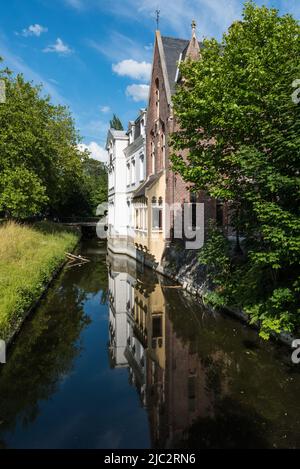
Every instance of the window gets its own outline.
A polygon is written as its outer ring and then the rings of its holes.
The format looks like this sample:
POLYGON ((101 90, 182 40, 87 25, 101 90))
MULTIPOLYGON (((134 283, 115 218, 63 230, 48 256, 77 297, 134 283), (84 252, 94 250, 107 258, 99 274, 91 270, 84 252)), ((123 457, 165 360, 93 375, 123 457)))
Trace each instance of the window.
POLYGON ((159 118, 160 104, 160 100, 159 85, 159 81, 157 78, 155 82, 156 87, 155 94, 156 111, 156 115, 157 119, 159 118))
POLYGON ((141 181, 143 181, 144 177, 144 156, 142 153, 139 157, 140 161, 140 165, 139 167, 140 171, 138 172, 140 172, 139 179, 141 181))
POLYGON ((135 169, 135 160, 134 158, 131 162, 131 184, 135 184, 136 180, 135 169))
POLYGON ((126 177, 126 184, 129 185, 130 185, 130 164, 128 161, 126 168, 127 166, 126 177))
POLYGON ((224 221, 224 216, 223 203, 219 201, 218 201, 216 205, 216 225, 219 227, 223 227, 224 224, 223 219, 224 221))
POLYGON ((153 139, 151 142, 151 170, 152 174, 155 174, 155 145, 153 139))
POLYGON ((153 338, 157 338, 162 337, 162 318, 161 316, 157 316, 152 318, 152 336, 153 338))
POLYGON ((188 379, 188 387, 189 411, 194 412, 195 410, 196 389, 196 376, 189 376, 188 379))
POLYGON ((112 166, 110 166, 109 171, 109 189, 113 189, 114 187, 114 178, 115 180, 114 167, 112 166))
POLYGON ((163 223, 163 207, 162 198, 160 197, 157 202, 156 196, 155 198, 154 196, 152 199, 152 230, 158 231, 162 231, 163 223))
POLYGON ((134 138, 133 135, 134 129, 133 125, 130 126, 129 139, 129 144, 133 143, 134 138))
POLYGON ((162 125, 161 143, 162 153, 162 161, 163 167, 165 167, 166 161, 166 144, 165 131, 165 127, 166 126, 162 125))
POLYGON ((196 195, 195 193, 191 193, 190 198, 190 202, 192 206, 191 208, 192 210, 192 229, 195 229, 197 225, 196 212, 196 206, 197 208, 196 199, 196 195))
POLYGON ((146 231, 147 229, 147 208, 145 205, 141 205, 141 206, 136 207, 135 212, 135 229, 137 230, 141 230, 146 231))

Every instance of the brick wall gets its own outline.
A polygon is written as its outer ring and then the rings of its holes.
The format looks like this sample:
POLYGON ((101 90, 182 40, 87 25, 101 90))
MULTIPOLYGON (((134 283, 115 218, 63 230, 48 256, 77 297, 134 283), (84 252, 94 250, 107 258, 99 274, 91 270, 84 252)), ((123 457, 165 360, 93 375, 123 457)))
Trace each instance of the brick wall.
MULTIPOLYGON (((155 173, 158 173, 161 169, 166 169, 166 192, 164 201, 171 206, 174 204, 182 204, 185 202, 190 202, 190 193, 188 189, 188 184, 184 182, 180 175, 172 172, 169 158, 172 151, 168 144, 169 138, 171 133, 178 130, 178 126, 173 119, 173 112, 168 103, 164 82, 161 63, 158 49, 157 42, 155 46, 153 67, 150 88, 150 97, 147 115, 146 137, 147 171, 147 178, 152 172, 151 141, 154 145, 155 151, 155 173), (156 105, 157 99, 156 95, 157 87, 157 82, 159 86, 159 104, 160 110, 158 119, 156 105), (162 144, 162 135, 163 129, 165 132, 165 158, 163 158, 162 144)), ((201 202, 205 204, 204 214, 205 216, 205 234, 207 235, 209 220, 216 219, 216 201, 207 196, 204 192, 200 192, 197 196, 197 202, 201 202)), ((188 149, 182 152, 183 159, 188 156, 188 149)), ((173 214, 171 211, 171 234, 173 225, 173 214)))

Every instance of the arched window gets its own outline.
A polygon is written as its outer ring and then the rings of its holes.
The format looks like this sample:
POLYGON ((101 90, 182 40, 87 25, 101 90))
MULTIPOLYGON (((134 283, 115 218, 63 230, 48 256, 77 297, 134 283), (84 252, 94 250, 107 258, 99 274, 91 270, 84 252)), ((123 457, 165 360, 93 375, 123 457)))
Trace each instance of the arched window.
POLYGON ((156 112, 156 117, 159 118, 160 99, 159 84, 159 80, 158 77, 155 81, 155 94, 156 112))
POLYGON ((139 156, 139 180, 140 182, 144 180, 144 155, 142 152, 139 156))
POLYGON ((151 145, 151 173, 154 174, 155 172, 155 151, 154 136, 152 136, 151 145))
POLYGON ((165 130, 165 126, 166 125, 162 124, 161 131, 161 140, 162 162, 164 168, 166 165, 166 143, 165 130))
POLYGON ((128 162, 126 166, 126 180, 127 186, 130 185, 131 179, 130 181, 131 177, 130 179, 131 174, 130 167, 130 163, 128 162))

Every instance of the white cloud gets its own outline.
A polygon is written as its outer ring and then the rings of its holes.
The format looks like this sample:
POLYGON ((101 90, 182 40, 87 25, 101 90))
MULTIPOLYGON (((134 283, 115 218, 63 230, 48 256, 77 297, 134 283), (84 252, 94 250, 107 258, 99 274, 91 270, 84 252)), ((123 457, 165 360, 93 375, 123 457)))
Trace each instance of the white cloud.
POLYGON ((109 106, 102 106, 101 105, 100 110, 102 113, 107 113, 111 111, 109 110, 111 110, 109 106))
MULTIPOLYGON (((180 37, 189 38, 191 33, 190 23, 192 19, 196 19, 198 26, 198 36, 200 40, 205 36, 213 36, 219 39, 233 21, 241 18, 243 4, 243 0, 165 0, 159 4, 161 20, 161 29, 169 34, 175 34, 180 37)), ((65 0, 65 2, 77 9, 104 9, 114 14, 130 20, 131 25, 133 21, 139 22, 151 32, 155 27, 155 7, 153 3, 148 0, 117 0, 104 2, 99 0, 65 0)), ((300 19, 300 11, 299 0, 255 0, 255 3, 260 6, 263 5, 279 7, 281 14, 287 13, 291 13, 300 19)), ((115 46, 121 50, 123 43, 121 42, 115 46)), ((102 46, 110 47, 111 41, 102 46)), ((114 59, 112 60, 120 60, 125 57, 114 59)), ((113 50, 115 45, 111 45, 113 50)), ((128 54, 127 56, 134 57, 128 54)))
POLYGON ((52 78, 49 78, 49 81, 54 84, 57 85, 59 85, 59 82, 56 80, 52 78))
MULTIPOLYGON (((203 36, 216 36, 220 38, 222 34, 234 20, 240 19, 243 1, 239 0, 165 0, 159 4, 162 30, 167 30, 180 37, 189 38, 191 34, 190 24, 192 19, 196 19, 198 26, 198 35, 200 40, 203 36)), ((114 2, 106 2, 105 6, 108 10, 132 20, 132 11, 135 11, 134 20, 145 23, 153 30, 155 26, 155 16, 153 3, 148 0, 114 0, 114 2)), ((256 3, 262 3, 261 0, 257 0, 256 3)), ((266 0, 262 2, 266 4, 266 0)))
POLYGON ((149 85, 141 84, 135 84, 127 86, 126 91, 126 95, 131 97, 135 102, 143 101, 147 101, 148 100, 149 90, 149 85))
POLYGON ((151 72, 151 64, 144 61, 142 62, 138 62, 134 60, 130 59, 126 59, 112 66, 113 71, 117 73, 118 75, 123 76, 127 76, 131 78, 143 81, 149 81, 151 72))
POLYGON ((61 95, 59 93, 54 85, 49 82, 51 81, 45 79, 31 68, 19 57, 13 54, 9 48, 5 45, 7 41, 2 34, 0 37, 0 56, 3 57, 5 65, 6 65, 11 69, 18 73, 22 73, 27 81, 32 81, 36 84, 41 84, 42 82, 44 92, 50 95, 53 100, 56 104, 69 104, 65 98, 61 95))
POLYGON ((57 38, 56 43, 52 45, 50 45, 43 50, 43 52, 49 53, 57 53, 61 55, 67 55, 71 53, 72 51, 67 44, 64 44, 63 41, 59 38, 57 38))
POLYGON ((70 6, 77 10, 82 10, 84 7, 83 1, 81 0, 65 0, 66 3, 70 6))
POLYGON ((82 122, 80 118, 78 120, 78 127, 80 128, 81 134, 85 140, 92 141, 97 140, 104 141, 109 127, 109 125, 107 122, 100 120, 94 119, 82 122))
POLYGON ((101 162, 106 163, 107 161, 107 153, 105 149, 94 141, 92 141, 88 144, 80 144, 78 145, 78 149, 83 152, 83 151, 88 150, 91 154, 91 158, 92 158, 101 162))
POLYGON ((151 51, 146 51, 143 45, 137 40, 132 39, 127 36, 116 31, 112 31, 106 40, 97 41, 89 39, 86 41, 88 45, 106 57, 111 61, 116 62, 128 59, 128 56, 134 60, 138 61, 151 60, 151 51))
POLYGON ((25 37, 31 36, 35 36, 39 37, 42 33, 46 33, 48 30, 49 29, 38 24, 32 24, 34 25, 30 25, 29 27, 22 30, 21 35, 25 37))

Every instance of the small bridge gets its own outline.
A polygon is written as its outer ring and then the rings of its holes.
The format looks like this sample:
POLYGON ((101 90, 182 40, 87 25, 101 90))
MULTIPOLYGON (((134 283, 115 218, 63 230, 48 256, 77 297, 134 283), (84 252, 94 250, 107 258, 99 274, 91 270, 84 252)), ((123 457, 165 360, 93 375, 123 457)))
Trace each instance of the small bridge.
POLYGON ((60 223, 66 226, 77 227, 79 228, 86 227, 96 228, 97 224, 102 218, 103 217, 71 217, 67 218, 63 218, 59 219, 60 223))

